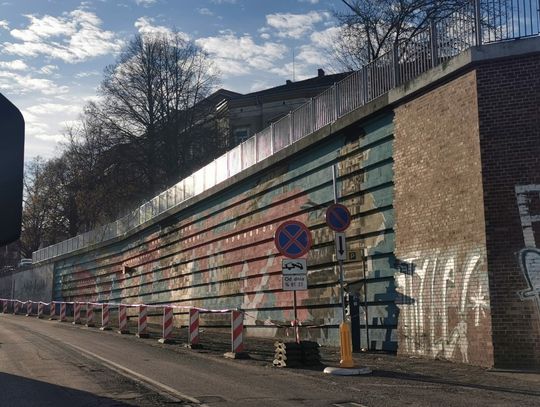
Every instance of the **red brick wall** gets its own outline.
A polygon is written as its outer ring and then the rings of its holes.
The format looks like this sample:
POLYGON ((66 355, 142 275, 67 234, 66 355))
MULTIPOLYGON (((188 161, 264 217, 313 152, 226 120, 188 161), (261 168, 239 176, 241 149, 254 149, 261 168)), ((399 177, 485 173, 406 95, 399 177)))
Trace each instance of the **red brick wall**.
POLYGON ((486 366, 492 366, 491 327, 485 241, 485 232, 478 124, 478 110, 476 88, 476 73, 472 71, 440 86, 395 109, 395 177, 396 257, 401 271, 396 275, 397 289, 402 296, 400 307, 398 353, 439 358, 486 366))
POLYGON ((535 248, 540 247, 540 223, 534 219, 540 216, 540 54, 489 62, 477 69, 480 136, 486 220, 487 248, 487 258, 490 282, 491 308, 495 365, 503 367, 540 367, 540 302, 537 293, 531 292, 525 276, 526 272, 536 277, 536 290, 540 277, 540 253, 535 248), (523 253, 528 260, 520 269, 520 251, 526 247, 532 248, 523 253), (521 216, 517 200, 521 201, 521 216))

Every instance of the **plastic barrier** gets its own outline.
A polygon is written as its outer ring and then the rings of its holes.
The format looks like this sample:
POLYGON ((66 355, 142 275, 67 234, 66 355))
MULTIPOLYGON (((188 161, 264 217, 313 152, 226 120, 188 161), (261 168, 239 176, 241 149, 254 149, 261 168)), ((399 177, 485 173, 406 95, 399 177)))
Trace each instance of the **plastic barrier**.
POLYGON ((111 328, 109 327, 110 313, 109 304, 102 304, 102 321, 101 325, 100 330, 108 330, 111 328))
POLYGON ((94 321, 94 307, 93 303, 87 303, 86 306, 86 326, 89 327, 93 327, 95 326, 94 321))
POLYGON ((82 304, 78 302, 74 302, 73 305, 73 324, 81 324, 81 306, 82 304))
MULTIPOLYGON (((127 313, 127 308, 138 308, 138 326, 137 337, 145 338, 149 336, 148 329, 148 308, 163 309, 162 332, 161 343, 171 342, 173 334, 174 309, 187 310, 189 317, 188 345, 194 348, 200 346, 199 330, 201 313, 231 313, 231 354, 236 355, 242 354, 244 350, 243 333, 243 326, 244 312, 234 309, 228 309, 214 310, 188 306, 158 305, 134 304, 102 303, 86 302, 86 325, 94 327, 94 307, 100 306, 102 315, 101 330, 109 329, 111 307, 118 307, 118 332, 124 334, 129 333, 127 313)), ((59 304, 59 321, 63 323, 67 320, 66 316, 67 304, 73 304, 73 324, 81 324, 81 310, 83 302, 67 302, 53 301, 49 303, 38 302, 37 315, 41 319, 45 305, 49 307, 50 320, 56 319, 56 305, 59 304)), ((25 301, 0 299, 0 304, 4 313, 8 312, 9 304, 13 304, 13 311, 15 315, 19 313, 21 304, 26 304, 27 310, 27 315, 31 315, 33 302, 29 300, 25 301)))

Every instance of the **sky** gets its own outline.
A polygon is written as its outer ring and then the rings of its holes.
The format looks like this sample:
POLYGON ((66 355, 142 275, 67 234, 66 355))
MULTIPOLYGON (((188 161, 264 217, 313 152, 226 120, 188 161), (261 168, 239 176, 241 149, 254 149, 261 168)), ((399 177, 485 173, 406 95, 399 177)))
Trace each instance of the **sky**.
POLYGON ((9 99, 22 111, 26 124, 25 161, 37 156, 49 158, 59 154, 66 129, 75 123, 84 105, 96 97, 104 68, 114 63, 125 44, 138 33, 178 31, 209 53, 221 73, 220 87, 244 93, 284 84, 286 79, 293 79, 293 54, 294 58, 294 81, 316 76, 317 67, 331 73, 338 70, 329 50, 338 28, 333 12, 343 10, 339 0, 95 0, 84 1, 62 0, 8 0, 0 3, 0 92, 9 99))

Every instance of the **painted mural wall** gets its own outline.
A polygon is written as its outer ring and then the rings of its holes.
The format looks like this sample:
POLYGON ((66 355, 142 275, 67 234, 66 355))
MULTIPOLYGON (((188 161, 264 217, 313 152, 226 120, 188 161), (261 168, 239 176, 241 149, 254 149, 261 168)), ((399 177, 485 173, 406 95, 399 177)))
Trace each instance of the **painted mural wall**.
POLYGON ((393 207, 393 117, 389 114, 364 123, 361 129, 336 134, 300 153, 288 156, 268 169, 258 173, 198 203, 184 207, 176 214, 122 241, 54 262, 54 300, 122 301, 129 303, 173 304, 191 305, 214 309, 237 307, 246 311, 245 323, 249 333, 267 336, 282 334, 292 319, 292 293, 281 291, 281 257, 274 246, 273 235, 277 227, 286 220, 295 219, 308 224, 313 236, 313 247, 308 256, 308 290, 298 292, 299 320, 310 326, 303 334, 324 343, 338 343, 337 326, 341 319, 337 266, 334 259, 333 232, 325 225, 324 210, 333 201, 332 164, 338 164, 338 189, 341 202, 349 207, 353 217, 352 225, 347 231, 349 250, 358 253, 366 246, 368 255, 366 261, 361 261, 361 256, 346 263, 346 278, 352 289, 363 292, 364 264, 366 269, 370 343, 377 349, 396 349, 397 309, 395 305, 393 207))

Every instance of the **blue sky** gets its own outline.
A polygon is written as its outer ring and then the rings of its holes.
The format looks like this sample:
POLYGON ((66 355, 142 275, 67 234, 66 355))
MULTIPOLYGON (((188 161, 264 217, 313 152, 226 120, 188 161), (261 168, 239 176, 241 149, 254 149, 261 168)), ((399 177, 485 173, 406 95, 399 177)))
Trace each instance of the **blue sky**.
POLYGON ((50 157, 58 153, 58 143, 62 141, 66 126, 70 126, 77 118, 83 105, 94 97, 105 67, 114 62, 123 45, 137 32, 177 30, 208 52, 221 71, 221 87, 244 93, 282 84, 293 77, 293 51, 295 55, 295 80, 315 76, 317 68, 322 67, 329 73, 338 70, 328 49, 337 30, 333 12, 342 8, 340 1, 318 0, 93 0, 86 1, 58 0, 10 0, 0 3, 0 91, 20 108, 26 120, 26 161, 36 156, 50 157))

